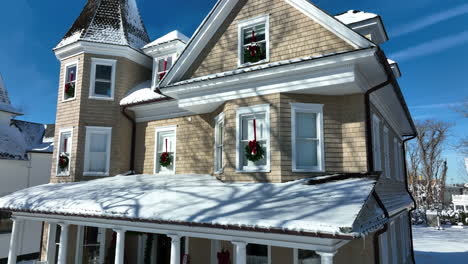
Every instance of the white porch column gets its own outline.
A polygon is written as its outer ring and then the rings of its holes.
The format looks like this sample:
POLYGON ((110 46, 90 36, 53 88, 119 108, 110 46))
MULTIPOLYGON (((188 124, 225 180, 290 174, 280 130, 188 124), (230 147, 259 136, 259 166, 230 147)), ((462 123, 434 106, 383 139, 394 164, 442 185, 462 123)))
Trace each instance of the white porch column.
POLYGON ((333 259, 336 252, 316 252, 317 254, 321 256, 321 264, 333 264, 333 259))
POLYGON ((105 260, 105 256, 106 240, 106 228, 99 228, 98 232, 99 236, 99 264, 104 264, 105 260))
POLYGON ((75 264, 80 264, 82 263, 83 251, 84 233, 84 226, 77 226, 77 239, 76 243, 75 260, 75 264))
POLYGON ((13 224, 9 248, 8 260, 8 264, 16 264, 17 262, 17 249, 19 233, 23 220, 14 218, 12 218, 13 224))
POLYGON ((56 236, 57 224, 53 223, 48 223, 47 242, 47 246, 46 257, 45 261, 49 263, 53 263, 55 261, 56 251, 56 236))
POLYGON ((180 236, 178 235, 169 235, 167 236, 171 238, 171 258, 170 264, 180 264, 180 254, 181 256, 180 247, 180 236))
POLYGON ((59 225, 61 226, 60 241, 58 257, 58 264, 66 264, 67 262, 67 256, 68 242, 69 224, 60 223, 59 225))
POLYGON ((245 242, 240 242, 234 241, 231 243, 235 245, 235 264, 246 264, 246 249, 247 243, 245 242))
POLYGON ((124 262, 125 243, 125 230, 114 230, 117 234, 116 247, 115 260, 115 264, 123 264, 124 262))

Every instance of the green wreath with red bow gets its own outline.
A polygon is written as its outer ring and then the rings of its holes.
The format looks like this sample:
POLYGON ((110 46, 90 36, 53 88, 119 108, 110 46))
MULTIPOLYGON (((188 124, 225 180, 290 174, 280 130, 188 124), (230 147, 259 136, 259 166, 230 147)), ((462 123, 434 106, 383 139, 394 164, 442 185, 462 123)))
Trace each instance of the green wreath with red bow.
POLYGON ((256 162, 263 159, 265 155, 265 153, 264 149, 261 145, 256 139, 256 121, 254 118, 253 120, 254 136, 254 140, 250 141, 249 142, 247 146, 245 148, 245 156, 247 160, 254 162, 256 162))

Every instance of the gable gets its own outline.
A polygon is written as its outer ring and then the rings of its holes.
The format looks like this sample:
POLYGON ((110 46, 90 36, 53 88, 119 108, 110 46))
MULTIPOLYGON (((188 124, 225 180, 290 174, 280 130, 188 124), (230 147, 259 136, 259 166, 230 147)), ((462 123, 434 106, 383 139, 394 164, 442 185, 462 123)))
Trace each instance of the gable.
POLYGON ((241 0, 234 8, 230 15, 209 43, 205 47, 191 68, 182 79, 189 79, 215 73, 234 70, 238 68, 238 27, 239 23, 247 19, 264 15, 268 15, 269 19, 270 47, 270 56, 269 63, 290 59, 311 56, 318 56, 322 55, 353 50, 354 48, 344 40, 328 30, 324 27, 284 0, 241 0))

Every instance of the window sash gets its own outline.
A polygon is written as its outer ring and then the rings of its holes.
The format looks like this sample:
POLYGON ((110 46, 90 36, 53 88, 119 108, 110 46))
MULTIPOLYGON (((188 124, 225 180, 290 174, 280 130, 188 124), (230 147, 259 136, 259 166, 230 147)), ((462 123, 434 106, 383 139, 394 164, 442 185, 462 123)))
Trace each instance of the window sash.
POLYGON ((112 139, 112 129, 105 127, 87 127, 86 132, 85 162, 85 169, 84 176, 108 176, 110 168, 111 143, 112 139), (103 136, 104 134, 105 138, 100 138, 99 142, 103 144, 103 148, 95 149, 96 145, 95 144, 96 136, 103 136))
POLYGON ((263 63, 269 61, 270 52, 269 49, 270 44, 269 39, 269 15, 263 15, 258 17, 253 18, 242 21, 238 24, 238 66, 240 67, 258 64, 263 63), (265 52, 265 56, 258 61, 252 62, 245 61, 245 56, 244 54, 245 50, 252 42, 248 42, 252 38, 246 35, 251 34, 252 29, 255 29, 259 34, 261 36, 265 36, 263 40, 260 36, 256 42, 257 44, 264 46, 265 52))
POLYGON ((155 174, 174 174, 176 166, 176 130, 175 126, 170 128, 166 128, 156 129, 155 135, 156 139, 155 146, 155 163, 154 161, 155 166, 154 170, 155 174), (168 144, 167 152, 171 154, 173 159, 172 165, 166 168, 161 166, 159 160, 162 153, 166 152, 166 139, 168 139, 168 144))
POLYGON ((93 99, 106 100, 113 100, 114 96, 115 82, 116 61, 112 60, 96 58, 92 58, 91 81, 89 97, 93 99), (109 78, 101 78, 104 76, 98 76, 97 70, 99 66, 109 67, 110 74, 109 78), (98 87, 98 84, 106 84, 105 86, 99 87, 99 92, 97 91, 98 87))
POLYGON ((60 176, 68 176, 70 171, 71 156, 72 142, 72 134, 73 134, 71 129, 64 129, 66 130, 61 130, 59 135, 59 146, 57 156, 57 175, 60 176), (60 155, 64 154, 62 153, 65 153, 69 159, 69 163, 67 168, 63 169, 62 170, 59 166, 60 155), (66 138, 67 143, 65 147, 65 140, 66 138))
POLYGON ((214 169, 215 173, 219 173, 222 172, 223 167, 224 163, 223 164, 224 157, 223 153, 224 149, 224 116, 225 115, 221 114, 215 119, 215 165, 214 169))
POLYGON ((262 112, 251 114, 246 114, 241 116, 241 131, 240 137, 242 157, 242 165, 244 169, 255 168, 260 169, 266 166, 266 162, 267 156, 265 152, 264 159, 260 160, 256 162, 248 161, 245 157, 245 147, 248 143, 250 141, 254 140, 253 124, 251 130, 249 130, 250 124, 253 119, 256 119, 257 127, 257 142, 266 150, 267 141, 266 134, 268 133, 265 126, 266 120, 266 116, 261 117, 262 115, 266 115, 266 113, 262 112), (247 126, 249 126, 245 132, 244 129, 244 121, 247 121, 247 126), (263 125, 259 130, 259 123, 263 123, 263 125), (246 131, 247 135, 244 134, 246 131))

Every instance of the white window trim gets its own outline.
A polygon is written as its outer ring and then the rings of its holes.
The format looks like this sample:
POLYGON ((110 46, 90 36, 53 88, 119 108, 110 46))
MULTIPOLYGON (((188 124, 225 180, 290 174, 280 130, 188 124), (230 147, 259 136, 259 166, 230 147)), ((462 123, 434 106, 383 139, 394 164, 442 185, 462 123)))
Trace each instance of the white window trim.
POLYGON ((383 135, 384 145, 384 174, 387 179, 391 178, 390 165, 390 156, 389 141, 390 139, 389 134, 389 130, 387 126, 385 124, 383 129, 384 133, 383 135))
POLYGON ((111 151, 112 133, 112 128, 110 127, 102 127, 90 126, 86 126, 85 159, 84 171, 83 175, 86 176, 109 176, 110 164, 111 151), (106 151, 107 155, 106 166, 106 172, 95 172, 89 171, 88 165, 89 163, 90 139, 91 133, 104 133, 108 135, 107 141, 107 147, 106 151))
POLYGON ((116 69, 117 60, 97 58, 92 58, 91 61, 91 74, 90 78, 91 80, 89 94, 89 99, 104 100, 114 100, 115 85, 116 69), (112 67, 111 78, 111 93, 110 97, 97 95, 94 93, 95 89, 96 66, 98 65, 110 66, 112 67))
POLYGON ((242 107, 237 110, 236 115, 236 172, 270 172, 270 158, 271 156, 270 149, 271 151, 270 144, 271 133, 270 128, 270 104, 264 104, 262 105, 257 105, 246 107, 242 107), (260 112, 265 112, 265 123, 267 131, 266 147, 265 154, 266 161, 266 165, 260 168, 256 167, 243 167, 241 162, 244 154, 244 150, 239 148, 241 148, 240 139, 241 141, 241 116, 249 114, 254 114, 260 112))
POLYGON ((73 128, 64 128, 59 130, 59 138, 57 151, 56 164, 56 176, 59 177, 63 177, 70 176, 71 166, 72 151, 73 143, 73 128), (59 173, 59 168, 58 164, 60 155, 60 151, 62 147, 62 134, 69 132, 71 133, 70 140, 71 140, 69 154, 70 152, 69 159, 69 166, 68 173, 59 173))
POLYGON ((323 104, 315 104, 295 103, 291 103, 291 132, 292 154, 292 172, 325 172, 325 159, 324 140, 323 117, 323 104), (301 168, 297 168, 296 145, 296 112, 309 113, 313 113, 317 114, 317 135, 319 139, 319 143, 317 151, 318 163, 318 167, 301 168))
POLYGON ((153 171, 155 175, 175 175, 176 167, 177 147, 177 126, 175 125, 173 126, 157 127, 155 130, 155 135, 154 156, 154 166, 153 171), (161 132, 165 132, 168 131, 174 131, 174 145, 173 166, 173 171, 165 172, 158 172, 157 169, 158 161, 159 159, 157 151, 158 141, 158 133, 161 132))
POLYGON ((239 22, 238 27, 238 67, 252 66, 253 65, 269 62, 270 60, 270 31, 269 14, 268 14, 244 20, 239 22), (255 63, 243 63, 243 34, 242 32, 243 28, 257 25, 258 24, 265 23, 265 30, 266 52, 266 59, 255 63))
POLYGON ((71 101, 76 99, 77 92, 76 85, 78 80, 79 72, 79 65, 78 67, 79 60, 75 60, 65 64, 64 69, 64 76, 62 85, 61 90, 63 95, 62 98, 62 102, 66 102, 71 101), (73 97, 66 99, 65 98, 65 87, 67 80, 67 76, 66 76, 68 68, 74 66, 76 66, 75 81, 75 92, 74 97, 73 97))
POLYGON ((377 171, 381 171, 382 169, 381 145, 381 134, 380 132, 381 122, 380 118, 376 115, 374 113, 372 120, 372 129, 373 145, 374 165, 374 170, 377 171))
MULTIPOLYGON (((224 117, 225 117, 224 113, 221 113, 217 116, 216 116, 214 120, 215 124, 215 129, 214 138, 215 136, 214 145, 214 170, 215 168, 214 174, 219 174, 223 173, 224 169, 224 155, 222 155, 221 166, 222 167, 217 170, 216 171, 217 165, 217 150, 216 139, 218 138, 218 134, 219 130, 217 128, 218 124, 222 123, 224 128, 225 122, 224 117)), ((224 151, 224 142, 220 144, 223 145, 223 153, 224 151)), ((226 129, 223 129, 223 135, 225 130, 226 129)), ((223 136, 223 141, 224 141, 224 135, 223 136)))

